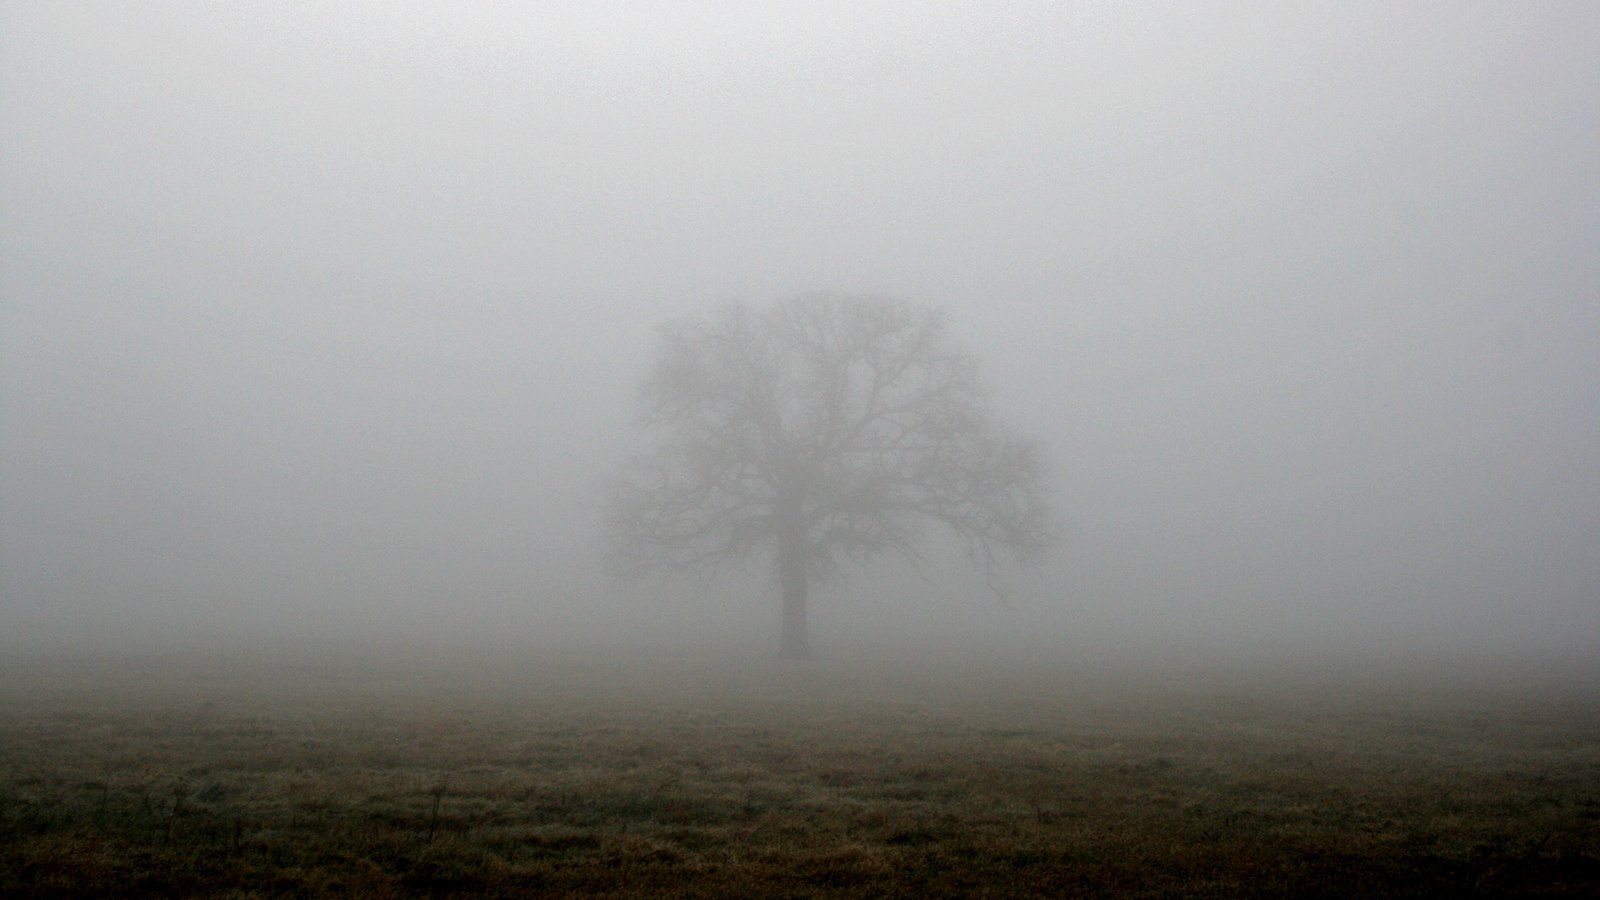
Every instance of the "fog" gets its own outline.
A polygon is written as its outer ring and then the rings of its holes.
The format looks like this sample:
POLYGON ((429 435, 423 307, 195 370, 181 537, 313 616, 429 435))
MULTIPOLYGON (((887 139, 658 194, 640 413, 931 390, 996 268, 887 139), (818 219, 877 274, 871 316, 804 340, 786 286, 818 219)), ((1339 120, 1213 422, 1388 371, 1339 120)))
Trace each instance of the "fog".
POLYGON ((723 645, 765 652, 776 639, 778 595, 766 568, 620 582, 603 574, 598 506, 609 477, 642 441, 634 406, 662 322, 735 299, 760 304, 816 289, 889 295, 943 308, 1004 421, 1044 441, 1063 541, 1040 567, 1002 572, 999 598, 966 566, 873 565, 812 597, 818 650, 852 641, 1139 652, 1508 653, 1586 658, 1600 630, 1600 8, 1590 4, 1313 5, 799 4, 15 4, 0 10, 0 644, 15 647, 336 640, 723 645))

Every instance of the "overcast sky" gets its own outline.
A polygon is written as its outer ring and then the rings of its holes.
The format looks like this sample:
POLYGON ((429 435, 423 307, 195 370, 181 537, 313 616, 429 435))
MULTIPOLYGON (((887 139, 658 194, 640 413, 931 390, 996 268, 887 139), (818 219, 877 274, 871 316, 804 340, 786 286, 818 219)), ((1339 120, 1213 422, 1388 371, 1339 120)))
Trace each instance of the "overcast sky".
POLYGON ((1092 641, 1456 646, 1586 652, 1600 640, 1600 6, 1590 2, 1477 4, 586 3, 58 3, 0 2, 0 630, 13 642, 329 633, 543 639, 675 633, 691 639, 776 631, 776 592, 756 577, 617 585, 598 568, 596 501, 632 440, 631 407, 659 322, 735 298, 763 303, 813 288, 880 293, 944 307, 1006 421, 1045 440, 1067 541, 1040 570, 1012 575, 1004 605, 959 573, 930 583, 888 566, 816 595, 819 641, 855 628, 1092 641))

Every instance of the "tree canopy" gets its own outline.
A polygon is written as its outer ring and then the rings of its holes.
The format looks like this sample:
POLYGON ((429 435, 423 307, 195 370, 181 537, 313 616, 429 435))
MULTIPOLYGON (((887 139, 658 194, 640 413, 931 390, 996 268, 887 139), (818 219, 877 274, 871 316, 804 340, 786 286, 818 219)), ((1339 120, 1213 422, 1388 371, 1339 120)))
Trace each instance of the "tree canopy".
POLYGON ((1024 562, 1035 560, 1050 542, 1038 446, 997 427, 977 383, 975 361, 952 344, 939 311, 901 301, 861 296, 810 293, 762 309, 737 304, 663 326, 658 355, 641 389, 642 419, 659 440, 614 487, 606 511, 612 563, 619 571, 699 567, 774 552, 784 599, 783 652, 797 657, 809 653, 804 618, 807 583, 837 572, 842 564, 891 551, 917 562, 925 527, 935 524, 962 538, 973 561, 990 570, 1002 551, 1024 562))

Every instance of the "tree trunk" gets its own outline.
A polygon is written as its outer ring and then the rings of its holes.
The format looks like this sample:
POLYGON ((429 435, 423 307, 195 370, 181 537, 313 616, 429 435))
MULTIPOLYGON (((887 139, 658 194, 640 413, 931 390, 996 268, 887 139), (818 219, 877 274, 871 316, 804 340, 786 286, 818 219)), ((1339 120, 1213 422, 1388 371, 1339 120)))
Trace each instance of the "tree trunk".
POLYGON ((790 659, 807 659, 811 657, 806 616, 807 593, 806 554, 803 540, 791 539, 780 540, 777 553, 778 572, 782 596, 782 624, 780 644, 780 657, 790 659))

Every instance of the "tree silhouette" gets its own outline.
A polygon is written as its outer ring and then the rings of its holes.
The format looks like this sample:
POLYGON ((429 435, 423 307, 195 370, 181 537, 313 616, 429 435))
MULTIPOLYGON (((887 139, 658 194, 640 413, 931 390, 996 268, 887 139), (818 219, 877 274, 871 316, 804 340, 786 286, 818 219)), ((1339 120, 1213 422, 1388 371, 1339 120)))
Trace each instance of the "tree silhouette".
POLYGON ((873 297, 811 294, 761 309, 728 304, 708 316, 669 322, 662 330, 659 354, 642 387, 643 421, 660 439, 613 487, 606 510, 612 568, 625 574, 663 567, 691 569, 771 553, 782 595, 781 655, 809 657, 806 608, 811 581, 888 550, 920 564, 918 545, 927 524, 941 525, 964 540, 972 560, 991 573, 1001 549, 1025 562, 1037 558, 1049 542, 1039 454, 1033 443, 1005 435, 995 426, 977 385, 974 360, 952 346, 937 310, 873 297))

